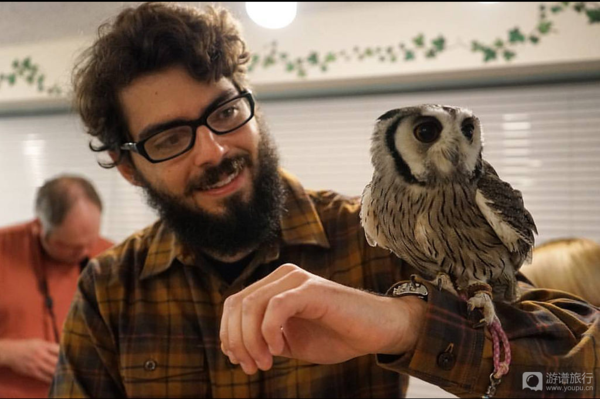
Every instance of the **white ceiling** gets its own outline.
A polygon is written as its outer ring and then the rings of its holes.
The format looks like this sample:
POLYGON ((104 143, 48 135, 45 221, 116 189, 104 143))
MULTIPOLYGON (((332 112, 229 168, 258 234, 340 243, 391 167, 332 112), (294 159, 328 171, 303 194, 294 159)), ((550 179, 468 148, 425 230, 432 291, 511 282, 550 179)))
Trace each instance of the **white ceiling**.
MULTIPOLYGON (((114 16, 123 8, 140 4, 142 2, 0 2, 0 46, 11 46, 44 41, 66 39, 81 36, 93 36, 100 24, 114 16)), ((364 2, 300 2, 299 7, 299 12, 311 12, 336 7, 345 7, 355 4, 364 4, 364 2)), ((244 2, 219 2, 230 9, 234 15, 243 21, 247 19, 244 8, 244 2)), ((179 2, 186 4, 201 5, 201 2, 179 2)))

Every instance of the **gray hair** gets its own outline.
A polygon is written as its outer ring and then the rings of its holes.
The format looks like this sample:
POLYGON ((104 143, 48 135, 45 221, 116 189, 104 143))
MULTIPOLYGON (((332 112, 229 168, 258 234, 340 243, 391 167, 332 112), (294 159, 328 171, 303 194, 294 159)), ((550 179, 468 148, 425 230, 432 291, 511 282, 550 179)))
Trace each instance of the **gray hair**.
POLYGON ((37 191, 35 202, 35 214, 39 218, 44 230, 46 234, 50 232, 56 227, 61 225, 71 208, 79 199, 84 198, 96 205, 102 212, 102 202, 97 192, 91 182, 82 177, 74 175, 60 175, 45 182, 37 191))

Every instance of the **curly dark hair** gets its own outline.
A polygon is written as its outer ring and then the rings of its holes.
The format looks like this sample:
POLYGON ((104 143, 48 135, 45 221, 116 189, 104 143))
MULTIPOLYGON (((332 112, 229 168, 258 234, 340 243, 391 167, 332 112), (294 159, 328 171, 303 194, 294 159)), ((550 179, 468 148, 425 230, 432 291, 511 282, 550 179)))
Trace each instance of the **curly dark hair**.
POLYGON ((227 10, 211 6, 202 11, 195 8, 163 3, 146 3, 138 7, 126 9, 119 14, 113 23, 106 23, 100 26, 96 42, 82 54, 73 71, 74 105, 81 117, 88 133, 101 143, 97 144, 90 143, 90 148, 96 152, 110 151, 116 159, 113 163, 100 163, 102 167, 112 168, 124 160, 131 162, 130 154, 120 151, 120 145, 129 140, 127 127, 118 98, 119 92, 138 77, 176 65, 184 66, 192 77, 203 82, 215 82, 224 77, 230 79, 237 89, 247 88, 245 64, 249 61, 249 54, 241 37, 238 25, 227 10))

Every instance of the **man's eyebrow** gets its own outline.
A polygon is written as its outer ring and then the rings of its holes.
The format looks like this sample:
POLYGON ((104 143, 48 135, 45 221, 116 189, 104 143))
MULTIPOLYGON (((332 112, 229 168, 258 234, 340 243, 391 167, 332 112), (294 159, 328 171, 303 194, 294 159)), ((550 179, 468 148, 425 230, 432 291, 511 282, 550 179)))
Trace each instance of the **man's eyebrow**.
MULTIPOLYGON (((139 135, 138 142, 156 133, 167 129, 194 121, 195 120, 191 120, 178 118, 178 119, 171 120, 150 125, 142 130, 139 135)), ((207 111, 210 112, 217 108, 220 104, 237 95, 238 91, 233 87, 222 92, 210 103, 205 107, 200 116, 201 117, 205 115, 207 111)))

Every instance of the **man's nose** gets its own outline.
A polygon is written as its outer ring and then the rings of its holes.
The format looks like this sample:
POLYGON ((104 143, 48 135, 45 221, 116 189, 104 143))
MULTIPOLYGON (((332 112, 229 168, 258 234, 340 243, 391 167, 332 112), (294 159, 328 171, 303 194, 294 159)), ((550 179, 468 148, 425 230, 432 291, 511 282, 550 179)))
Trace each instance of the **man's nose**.
POLYGON ((195 145, 193 149, 194 153, 194 161, 196 165, 202 167, 202 166, 217 165, 220 163, 227 152, 227 146, 222 143, 221 136, 217 135, 212 132, 205 126, 200 126, 196 132, 197 136, 195 145))

